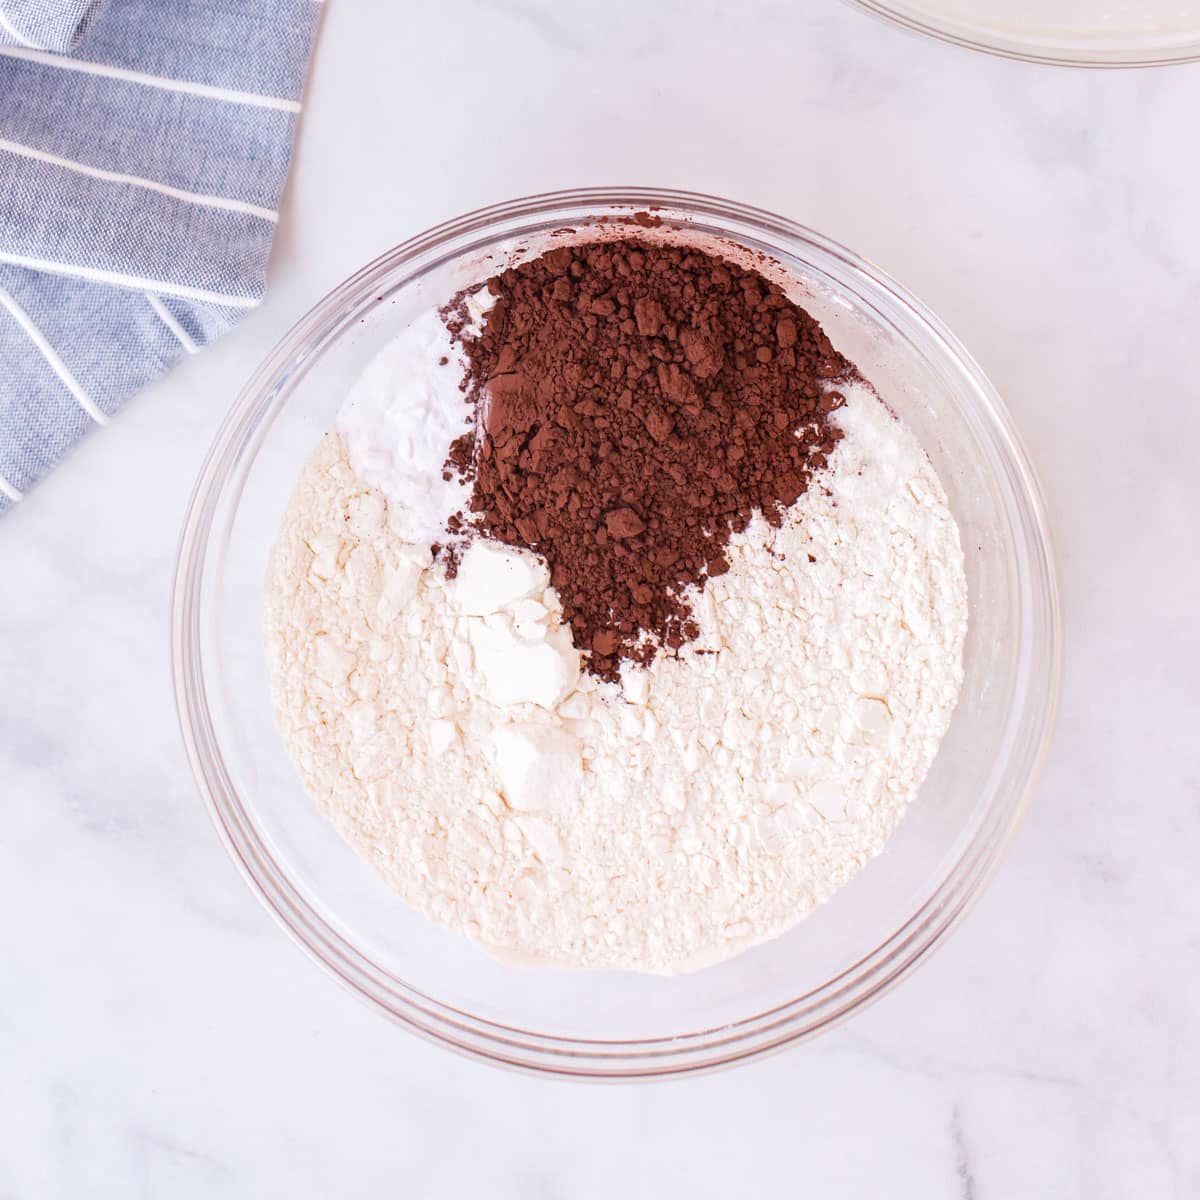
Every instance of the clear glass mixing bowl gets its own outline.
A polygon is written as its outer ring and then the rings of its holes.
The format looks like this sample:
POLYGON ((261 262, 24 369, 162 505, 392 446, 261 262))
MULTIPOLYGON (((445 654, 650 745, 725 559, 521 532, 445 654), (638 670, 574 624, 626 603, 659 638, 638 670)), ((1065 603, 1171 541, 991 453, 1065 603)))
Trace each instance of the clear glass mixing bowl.
POLYGON ((1060 630, 1053 568, 1039 489, 1006 412, 979 368, 937 319, 879 271, 836 244, 781 217, 731 202, 678 192, 633 189, 575 191, 532 197, 469 214, 408 241, 366 267, 320 302, 274 349, 235 403, 204 463, 182 532, 173 605, 173 665, 181 727, 194 773, 222 840, 254 890, 294 939, 346 987, 413 1031, 486 1060, 552 1074, 598 1078, 649 1078, 701 1070, 754 1057, 825 1030, 880 995, 918 965, 949 934, 996 867, 1028 801, 1050 732, 1058 687, 1060 630), (931 774, 884 854, 788 934, 720 965, 682 977, 534 970, 500 963, 406 907, 343 842, 302 789, 273 724, 259 615, 267 556, 302 464, 332 420, 347 388, 378 349, 416 314, 549 232, 653 207, 666 222, 776 261, 793 281, 795 293, 924 443, 945 485, 964 543, 971 612, 961 701, 931 774))
POLYGON ((1094 67, 1124 67, 1166 65, 1200 60, 1200 0, 850 0, 858 6, 906 28, 973 49, 1012 58, 1054 65, 1094 67))

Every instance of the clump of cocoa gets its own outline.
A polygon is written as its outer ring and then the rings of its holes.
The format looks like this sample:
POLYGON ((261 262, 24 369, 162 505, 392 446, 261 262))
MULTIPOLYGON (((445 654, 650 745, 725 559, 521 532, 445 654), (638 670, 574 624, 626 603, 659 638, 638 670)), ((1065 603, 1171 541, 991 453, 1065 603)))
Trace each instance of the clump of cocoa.
POLYGON ((627 240, 559 247, 487 281, 495 302, 480 336, 471 336, 452 308, 445 315, 468 360, 465 391, 476 412, 478 433, 455 442, 447 466, 472 484, 471 512, 451 521, 511 546, 529 548, 546 559, 577 648, 589 652, 588 669, 605 679, 616 679, 622 659, 646 663, 662 644, 675 649, 699 633, 682 593, 729 569, 725 551, 731 534, 744 530, 756 510, 777 526, 827 460, 841 433, 828 417, 841 400, 834 387, 854 373, 810 316, 763 276, 691 247, 627 240))

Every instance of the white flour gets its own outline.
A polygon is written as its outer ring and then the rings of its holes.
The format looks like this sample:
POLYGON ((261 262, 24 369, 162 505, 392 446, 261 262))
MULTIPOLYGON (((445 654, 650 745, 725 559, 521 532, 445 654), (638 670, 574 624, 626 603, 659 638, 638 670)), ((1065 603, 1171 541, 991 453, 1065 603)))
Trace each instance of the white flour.
POLYGON ((340 435, 328 435, 303 472, 270 567, 266 621, 277 721, 301 777, 340 831, 406 901, 500 955, 536 963, 674 971, 701 966, 780 933, 829 896, 881 849, 921 783, 947 728, 961 681, 967 604, 962 551, 940 482, 913 436, 866 390, 854 388, 837 417, 845 432, 829 468, 796 503, 780 531, 759 520, 729 546, 730 572, 709 581, 696 603, 700 639, 642 671, 628 669, 619 688, 581 675, 536 559, 514 565, 520 597, 449 581, 426 550, 410 544, 412 515, 354 473, 340 435), (504 694, 505 679, 523 676, 531 654, 543 655, 537 702, 504 694))

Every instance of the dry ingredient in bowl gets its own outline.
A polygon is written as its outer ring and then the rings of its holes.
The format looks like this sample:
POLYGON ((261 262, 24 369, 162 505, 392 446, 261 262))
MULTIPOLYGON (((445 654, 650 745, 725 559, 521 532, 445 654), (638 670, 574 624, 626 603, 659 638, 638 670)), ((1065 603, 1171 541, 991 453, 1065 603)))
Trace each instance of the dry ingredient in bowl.
POLYGON ((842 399, 826 382, 852 378, 852 368, 837 354, 809 315, 757 276, 685 247, 598 244, 555 250, 494 280, 497 302, 481 332, 464 326, 469 392, 484 416, 453 445, 452 460, 474 484, 470 506, 478 530, 506 544, 533 549, 545 558, 578 647, 590 650, 589 670, 616 680, 621 659, 648 663, 662 643, 673 649, 696 635, 685 590, 725 571, 728 534, 744 530, 756 511, 777 526, 832 450, 841 432, 827 417, 842 399))
POLYGON ((505 958, 546 964, 679 971, 713 962, 787 929, 880 851, 926 775, 957 700, 966 623, 965 580, 957 530, 929 458, 803 311, 762 276, 694 248, 629 241, 559 248, 414 323, 367 371, 301 477, 271 563, 266 596, 266 628, 278 725, 305 784, 346 838, 407 901, 505 958))

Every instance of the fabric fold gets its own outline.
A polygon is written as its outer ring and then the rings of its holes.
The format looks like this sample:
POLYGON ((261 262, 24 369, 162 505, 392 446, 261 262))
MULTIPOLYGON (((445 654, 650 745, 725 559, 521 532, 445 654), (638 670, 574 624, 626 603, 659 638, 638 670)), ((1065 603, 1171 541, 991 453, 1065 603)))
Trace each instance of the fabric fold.
POLYGON ((0 45, 7 44, 48 51, 64 53, 74 49, 103 0, 0 0, 0 45))
POLYGON ((261 300, 320 5, 314 0, 223 0, 219 8, 200 0, 110 0, 102 5, 0 0, 0 10, 23 34, 40 28, 32 18, 72 7, 85 28, 71 56, 0 42, 0 511, 10 506, 60 460, 71 444, 179 358, 205 346, 261 300))

